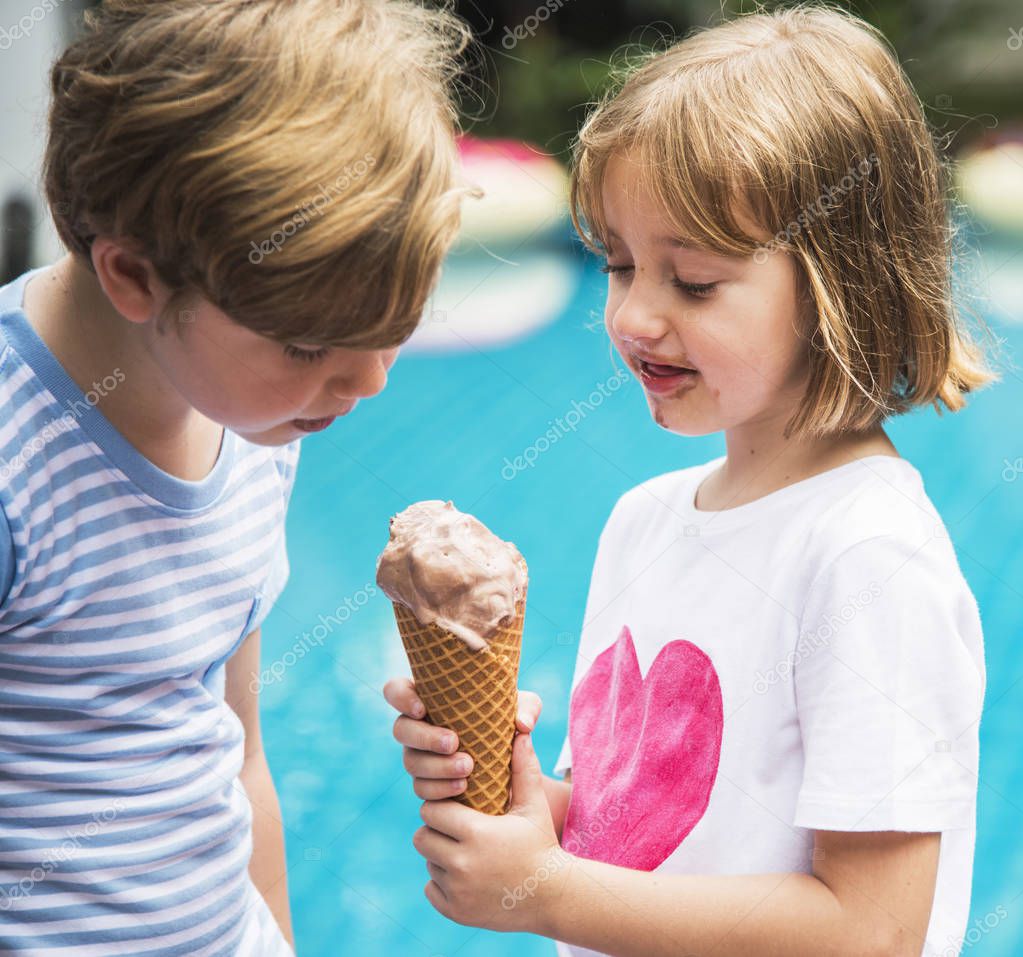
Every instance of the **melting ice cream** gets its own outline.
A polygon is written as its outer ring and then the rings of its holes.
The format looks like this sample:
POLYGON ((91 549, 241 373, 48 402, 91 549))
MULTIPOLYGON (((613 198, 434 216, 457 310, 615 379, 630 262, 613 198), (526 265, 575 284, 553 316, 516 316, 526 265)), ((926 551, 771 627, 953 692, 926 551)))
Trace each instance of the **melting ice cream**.
POLYGON ((479 520, 456 509, 451 502, 425 501, 413 504, 390 520, 390 540, 378 560, 377 583, 392 601, 407 605, 422 624, 435 624, 453 633, 474 650, 482 650, 500 625, 516 615, 516 607, 526 593, 528 576, 526 564, 515 545, 496 536, 479 520))

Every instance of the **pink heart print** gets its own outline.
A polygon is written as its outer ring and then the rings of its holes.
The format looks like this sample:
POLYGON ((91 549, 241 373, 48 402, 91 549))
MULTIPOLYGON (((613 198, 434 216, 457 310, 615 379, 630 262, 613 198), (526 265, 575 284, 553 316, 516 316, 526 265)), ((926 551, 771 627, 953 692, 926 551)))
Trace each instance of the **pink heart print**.
POLYGON ((652 871, 679 846, 705 813, 718 769, 723 728, 723 709, 719 678, 710 658, 689 641, 675 640, 662 647, 644 679, 641 675, 631 632, 626 625, 615 643, 599 655, 572 695, 569 733, 572 758, 572 791, 561 843, 568 853, 634 869, 652 871))

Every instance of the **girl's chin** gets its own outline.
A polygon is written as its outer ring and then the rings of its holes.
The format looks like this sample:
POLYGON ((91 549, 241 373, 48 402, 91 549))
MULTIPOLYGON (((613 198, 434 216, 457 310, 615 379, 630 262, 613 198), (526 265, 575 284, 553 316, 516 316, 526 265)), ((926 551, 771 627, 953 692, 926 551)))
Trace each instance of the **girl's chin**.
POLYGON ((664 408, 662 404, 656 403, 651 403, 651 414, 655 423, 664 430, 683 437, 699 437, 721 431, 716 427, 706 427, 686 416, 673 414, 671 410, 664 408))

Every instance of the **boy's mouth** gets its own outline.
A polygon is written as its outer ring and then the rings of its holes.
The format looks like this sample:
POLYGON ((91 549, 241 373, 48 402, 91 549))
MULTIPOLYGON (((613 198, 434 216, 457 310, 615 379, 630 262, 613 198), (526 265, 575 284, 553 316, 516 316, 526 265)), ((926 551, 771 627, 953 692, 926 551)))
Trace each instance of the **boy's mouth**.
POLYGON ((292 420, 292 425, 303 431, 310 432, 317 432, 327 428, 334 422, 336 418, 348 415, 358 404, 358 400, 351 400, 339 411, 331 416, 313 419, 298 419, 292 420))
POLYGON ((637 365, 639 369, 641 382, 648 391, 658 394, 669 394, 695 386, 699 377, 699 371, 688 367, 649 362, 636 356, 637 365))
POLYGON ((293 420, 292 424, 297 428, 306 432, 318 432, 323 430, 333 423, 336 417, 333 416, 320 419, 293 420))

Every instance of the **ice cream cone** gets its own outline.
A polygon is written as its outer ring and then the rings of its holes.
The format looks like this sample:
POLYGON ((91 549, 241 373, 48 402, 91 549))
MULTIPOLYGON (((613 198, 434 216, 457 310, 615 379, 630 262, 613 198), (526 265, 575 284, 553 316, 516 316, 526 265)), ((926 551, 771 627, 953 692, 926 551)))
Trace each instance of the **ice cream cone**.
POLYGON ((417 693, 427 707, 426 719, 434 725, 451 729, 459 736, 459 748, 472 756, 474 764, 466 789, 457 799, 470 807, 492 815, 505 814, 510 798, 510 765, 517 707, 517 685, 525 607, 525 596, 517 604, 515 617, 499 627, 484 649, 476 651, 450 632, 435 624, 422 624, 405 604, 394 602, 394 613, 411 667, 417 693))

